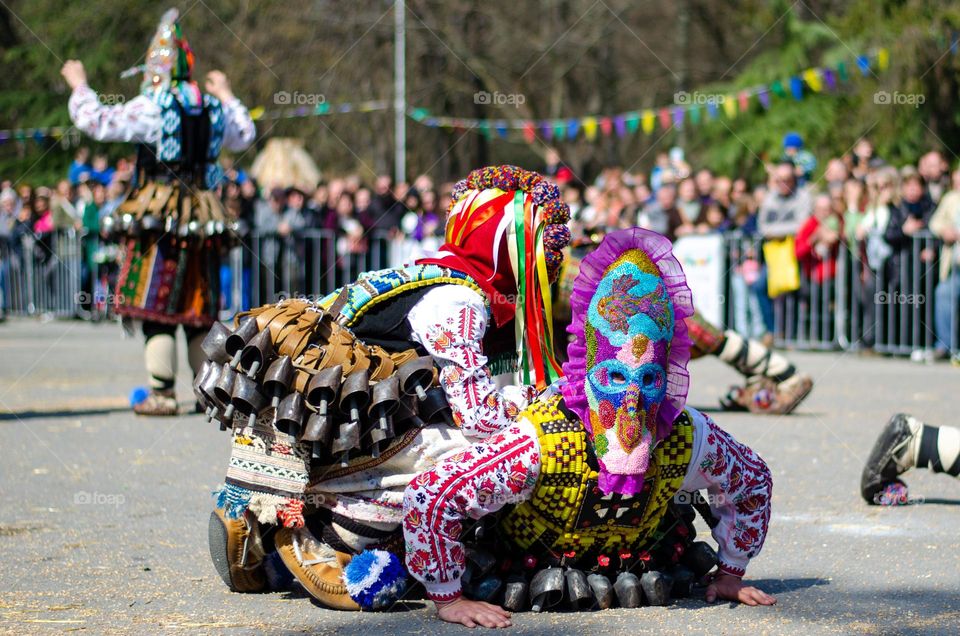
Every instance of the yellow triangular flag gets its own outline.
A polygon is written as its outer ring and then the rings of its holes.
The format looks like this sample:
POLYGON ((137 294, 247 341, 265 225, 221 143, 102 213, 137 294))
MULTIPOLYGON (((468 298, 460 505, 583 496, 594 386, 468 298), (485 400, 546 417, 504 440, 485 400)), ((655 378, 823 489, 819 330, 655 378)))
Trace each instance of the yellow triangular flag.
POLYGON ((261 119, 265 113, 265 107, 259 106, 250 110, 249 112, 251 119, 255 121, 261 119))
POLYGON ((650 134, 653 132, 655 124, 655 116, 652 110, 644 110, 641 116, 641 125, 642 129, 645 134, 650 134))
POLYGON ((597 126, 598 126, 596 118, 592 117, 587 117, 582 120, 582 126, 586 139, 591 141, 595 139, 597 131, 597 126))
POLYGON ((818 69, 814 68, 811 68, 803 71, 802 76, 807 85, 815 92, 821 92, 822 88, 822 80, 818 69))
POLYGON ((732 119, 736 117, 737 113, 737 101, 733 95, 725 95, 723 101, 723 107, 724 111, 728 118, 732 119))

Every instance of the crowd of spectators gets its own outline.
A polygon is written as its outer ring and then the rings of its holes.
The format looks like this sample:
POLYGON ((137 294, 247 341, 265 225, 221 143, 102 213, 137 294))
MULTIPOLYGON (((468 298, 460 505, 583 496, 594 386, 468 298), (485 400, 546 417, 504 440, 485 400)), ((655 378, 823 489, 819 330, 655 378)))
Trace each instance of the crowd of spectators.
MULTIPOLYGON (((936 315, 928 330, 936 335, 932 350, 937 358, 947 357, 960 291, 960 251, 954 247, 960 235, 960 168, 951 174, 944 153, 931 149, 914 165, 894 167, 877 155, 869 138, 860 139, 849 154, 829 159, 819 174, 816 158, 804 148, 801 136, 791 132, 784 137, 781 157, 766 167, 766 179, 756 182, 689 165, 680 147, 658 154, 650 172, 610 166, 586 181, 551 148, 546 154, 544 172, 558 183, 572 213, 571 228, 575 244, 591 244, 611 230, 635 226, 656 230, 672 240, 692 235, 731 234, 755 241, 737 254, 732 280, 737 328, 754 337, 771 340, 775 321, 761 244, 790 238, 802 279, 822 286, 837 275, 837 256, 842 247, 855 254, 863 284, 863 310, 867 320, 876 310, 875 287, 897 293, 910 293, 902 281, 935 276, 936 315), (914 237, 932 237, 917 254, 914 237)), ((244 171, 227 163, 221 195, 226 207, 238 219, 241 235, 261 237, 257 257, 270 265, 286 246, 307 230, 323 230, 334 237, 337 262, 370 253, 372 236, 407 243, 407 258, 440 245, 452 183, 437 184, 425 174, 408 183, 395 184, 389 176, 379 176, 368 183, 355 174, 328 179, 310 191, 261 187, 244 171)), ((132 157, 110 166, 105 157, 79 149, 66 177, 51 189, 6 181, 0 184, 0 239, 16 244, 18 238, 70 229, 95 238, 103 218, 112 213, 127 192, 133 171, 132 157)), ((88 271, 95 272, 103 250, 84 250, 88 271)), ((875 334, 864 331, 863 341, 869 347, 875 334)))
MULTIPOLYGON (((943 360, 956 345, 956 316, 960 293, 960 251, 954 247, 960 236, 960 167, 950 174, 948 161, 938 149, 923 153, 916 165, 894 167, 877 155, 870 140, 862 137, 849 154, 828 160, 821 176, 815 179, 817 159, 805 149, 799 134, 785 135, 780 159, 766 167, 766 179, 756 183, 691 167, 678 147, 658 155, 651 173, 627 172, 619 167, 608 167, 591 183, 579 183, 555 153, 548 156, 548 171, 559 180, 573 212, 572 230, 575 241, 593 242, 606 231, 633 226, 650 228, 674 240, 684 236, 720 233, 752 239, 754 247, 789 238, 804 283, 821 286, 835 279, 840 248, 853 255, 863 295, 859 300, 866 323, 874 324, 878 305, 891 302, 924 303, 922 289, 936 290, 932 324, 920 324, 921 337, 929 334, 932 347, 917 354, 943 360)), ((769 272, 761 253, 745 242, 731 273, 738 330, 771 342, 775 321, 768 283, 769 272)), ((873 329, 863 329, 862 344, 869 349, 876 335, 873 329)))

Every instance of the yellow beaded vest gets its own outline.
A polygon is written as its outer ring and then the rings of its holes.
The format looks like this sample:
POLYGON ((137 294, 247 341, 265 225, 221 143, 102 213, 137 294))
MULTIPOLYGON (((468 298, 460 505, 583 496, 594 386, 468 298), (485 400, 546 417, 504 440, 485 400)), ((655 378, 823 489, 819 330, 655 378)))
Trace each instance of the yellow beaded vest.
POLYGON ((604 495, 597 485, 598 465, 588 434, 578 418, 561 407, 561 395, 532 404, 518 417, 533 424, 539 440, 541 460, 540 474, 531 500, 519 504, 505 516, 501 527, 507 538, 521 548, 540 552, 545 548, 555 555, 575 553, 577 559, 588 554, 615 553, 620 550, 649 550, 658 538, 657 530, 671 500, 681 487, 692 455, 693 427, 686 411, 679 416, 670 435, 655 448, 645 477, 642 492, 630 497, 617 494, 604 495))

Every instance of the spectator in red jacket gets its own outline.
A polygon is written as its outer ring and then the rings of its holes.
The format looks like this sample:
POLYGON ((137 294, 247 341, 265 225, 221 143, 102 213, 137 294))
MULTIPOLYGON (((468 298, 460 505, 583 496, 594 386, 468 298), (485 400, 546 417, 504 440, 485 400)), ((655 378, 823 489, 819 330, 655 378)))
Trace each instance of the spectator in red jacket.
POLYGON ((813 282, 821 283, 834 277, 839 244, 842 236, 842 219, 835 214, 830 195, 820 194, 814 198, 813 213, 801 226, 796 237, 796 254, 804 274, 813 282))

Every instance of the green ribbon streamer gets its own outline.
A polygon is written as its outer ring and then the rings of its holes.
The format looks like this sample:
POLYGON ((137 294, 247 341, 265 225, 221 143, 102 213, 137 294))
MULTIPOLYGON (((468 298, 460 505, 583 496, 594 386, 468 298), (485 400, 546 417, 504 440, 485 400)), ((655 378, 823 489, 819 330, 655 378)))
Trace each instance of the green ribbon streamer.
MULTIPOLYGON (((525 300, 526 292, 526 260, 524 213, 524 191, 517 190, 514 196, 514 218, 516 236, 518 269, 517 273, 518 281, 518 295, 516 301, 516 313, 523 316, 523 328, 526 332, 525 300)), ((529 346, 523 333, 518 343, 520 356, 522 361, 522 380, 525 385, 530 385, 530 372, 528 358, 524 349, 524 344, 529 346)))
MULTIPOLYGON (((545 375, 548 379, 548 384, 553 384, 561 377, 550 362, 550 358, 547 353, 552 351, 552 342, 543 341, 537 345, 541 347, 545 375)), ((536 235, 537 255, 545 254, 545 248, 543 244, 543 238, 547 224, 543 223, 539 228, 536 235)), ((552 316, 544 315, 546 321, 552 320, 552 316)), ((543 332, 544 337, 550 336, 545 328, 543 332)), ((548 287, 548 293, 551 291, 548 287)))

